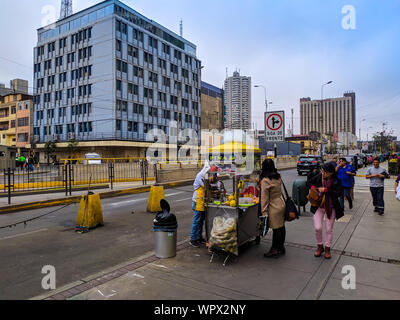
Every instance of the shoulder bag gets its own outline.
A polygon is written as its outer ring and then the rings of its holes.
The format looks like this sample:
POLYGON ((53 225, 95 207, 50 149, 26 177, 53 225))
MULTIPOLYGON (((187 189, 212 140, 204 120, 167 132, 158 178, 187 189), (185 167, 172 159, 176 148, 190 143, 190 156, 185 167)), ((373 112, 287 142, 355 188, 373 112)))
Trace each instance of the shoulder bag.
POLYGON ((283 181, 282 179, 282 184, 286 195, 285 204, 285 221, 290 222, 294 220, 299 219, 299 213, 295 204, 291 197, 290 197, 283 181))

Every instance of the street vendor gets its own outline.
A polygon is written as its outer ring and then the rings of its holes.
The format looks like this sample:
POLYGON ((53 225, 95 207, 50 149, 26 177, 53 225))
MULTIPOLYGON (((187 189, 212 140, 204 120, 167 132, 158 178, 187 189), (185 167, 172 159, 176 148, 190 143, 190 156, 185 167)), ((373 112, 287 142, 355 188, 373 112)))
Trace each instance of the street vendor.
POLYGON ((211 168, 208 162, 206 162, 204 168, 198 173, 194 182, 194 193, 192 199, 192 204, 193 216, 192 227, 190 237, 191 238, 190 245, 197 248, 201 246, 202 243, 206 241, 202 238, 203 228, 205 217, 205 207, 204 203, 205 193, 204 183, 207 175, 211 168))
POLYGON ((212 166, 210 170, 210 174, 211 172, 212 174, 210 182, 210 186, 212 197, 212 198, 217 199, 221 199, 221 197, 226 195, 227 192, 223 183, 218 177, 218 167, 216 166, 212 166))

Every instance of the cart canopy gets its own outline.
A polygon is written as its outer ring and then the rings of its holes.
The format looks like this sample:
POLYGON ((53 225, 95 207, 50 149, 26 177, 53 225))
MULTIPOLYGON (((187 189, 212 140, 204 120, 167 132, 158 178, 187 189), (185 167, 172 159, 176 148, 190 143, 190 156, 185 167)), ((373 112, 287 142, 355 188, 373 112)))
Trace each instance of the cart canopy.
POLYGON ((261 149, 257 148, 253 146, 247 145, 241 142, 228 142, 230 143, 223 144, 209 149, 209 153, 215 153, 213 154, 220 153, 234 153, 240 151, 244 152, 248 152, 261 153, 261 149))

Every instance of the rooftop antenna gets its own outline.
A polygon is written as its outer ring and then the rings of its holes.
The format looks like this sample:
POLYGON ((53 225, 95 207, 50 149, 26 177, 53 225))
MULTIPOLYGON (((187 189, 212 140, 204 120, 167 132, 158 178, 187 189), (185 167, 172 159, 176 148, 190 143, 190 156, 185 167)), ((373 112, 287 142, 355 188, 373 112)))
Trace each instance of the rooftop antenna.
POLYGON ((180 25, 180 36, 183 37, 183 21, 181 18, 180 25))
POLYGON ((72 1, 73 0, 61 0, 61 7, 60 16, 60 20, 68 17, 72 15, 73 14, 72 1))

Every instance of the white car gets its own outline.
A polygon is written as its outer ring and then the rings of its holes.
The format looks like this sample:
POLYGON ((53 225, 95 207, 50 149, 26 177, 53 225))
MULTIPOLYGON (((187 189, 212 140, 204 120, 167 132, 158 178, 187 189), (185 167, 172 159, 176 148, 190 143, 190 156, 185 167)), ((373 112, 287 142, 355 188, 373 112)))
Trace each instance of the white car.
POLYGON ((99 154, 95 153, 87 153, 89 154, 85 154, 85 159, 94 159, 92 160, 85 161, 86 166, 88 163, 89 165, 94 164, 101 164, 101 156, 99 154))

